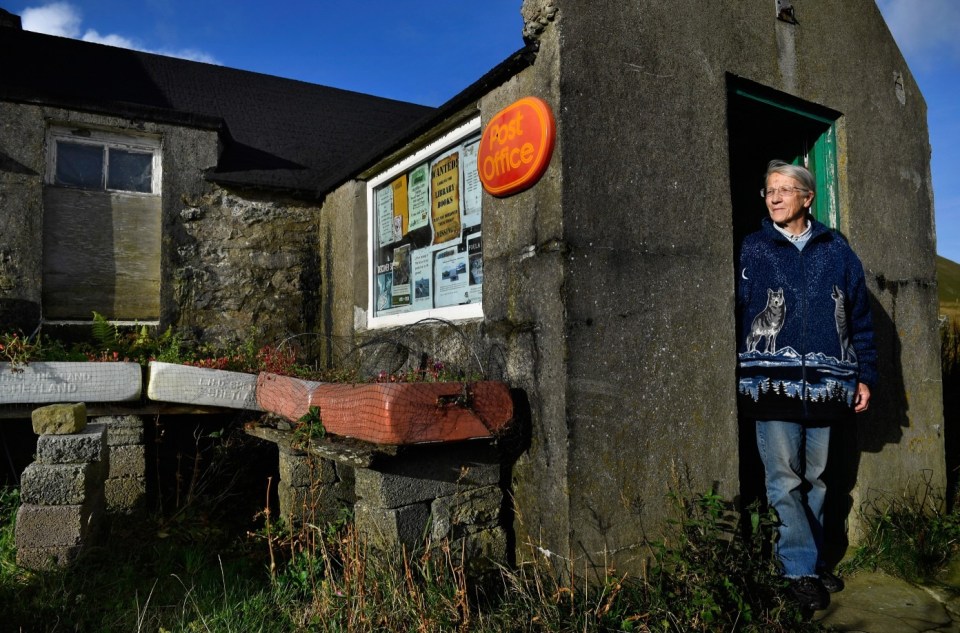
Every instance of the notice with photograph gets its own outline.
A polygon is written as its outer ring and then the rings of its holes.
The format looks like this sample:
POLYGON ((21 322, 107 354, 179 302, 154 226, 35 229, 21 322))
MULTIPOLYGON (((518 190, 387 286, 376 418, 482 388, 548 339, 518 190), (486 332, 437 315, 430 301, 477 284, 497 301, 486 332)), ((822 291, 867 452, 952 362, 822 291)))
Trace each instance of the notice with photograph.
POLYGON ((394 241, 399 241, 408 233, 408 208, 407 177, 405 173, 391 183, 390 188, 392 191, 394 224, 394 241))
POLYGON ((479 224, 481 219, 482 185, 477 168, 477 158, 480 145, 479 140, 464 146, 462 163, 463 181, 463 222, 465 226, 473 226, 479 224))
POLYGON ((465 249, 457 245, 436 252, 434 266, 435 296, 435 306, 440 307, 470 303, 468 265, 468 257, 465 249))
POLYGON ((392 281, 393 277, 392 268, 392 263, 388 263, 377 266, 377 286, 376 311, 380 312, 388 310, 392 307, 392 281))
POLYGON ((442 156, 431 165, 431 218, 433 229, 433 245, 441 244, 460 239, 460 150, 455 150, 442 156))
POLYGON ((376 205, 379 247, 394 242, 394 235, 393 191, 390 186, 386 186, 379 189, 376 194, 376 205))
POLYGON ((408 179, 408 231, 412 231, 425 226, 429 225, 431 207, 430 202, 430 190, 429 165, 425 163, 410 171, 408 179))
POLYGON ((394 249, 394 257, 392 271, 393 275, 392 284, 391 301, 394 308, 409 306, 411 302, 411 246, 407 244, 394 249))
POLYGON ((414 310, 429 309, 433 308, 432 285, 432 253, 427 249, 419 249, 412 252, 411 261, 412 278, 414 287, 412 306, 414 310))

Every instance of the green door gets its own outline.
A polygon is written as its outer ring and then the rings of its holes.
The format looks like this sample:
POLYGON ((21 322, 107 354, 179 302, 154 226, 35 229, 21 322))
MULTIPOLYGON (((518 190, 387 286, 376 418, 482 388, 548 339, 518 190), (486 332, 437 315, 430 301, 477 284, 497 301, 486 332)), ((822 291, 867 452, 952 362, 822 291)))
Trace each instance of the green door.
POLYGON ((778 159, 807 167, 815 175, 817 190, 812 212, 818 220, 833 228, 839 228, 839 207, 837 185, 837 148, 835 124, 840 115, 827 109, 743 80, 731 78, 728 94, 728 126, 730 153, 731 190, 735 244, 739 245, 743 237, 758 228, 760 219, 766 216, 766 209, 759 195, 768 161, 778 159))

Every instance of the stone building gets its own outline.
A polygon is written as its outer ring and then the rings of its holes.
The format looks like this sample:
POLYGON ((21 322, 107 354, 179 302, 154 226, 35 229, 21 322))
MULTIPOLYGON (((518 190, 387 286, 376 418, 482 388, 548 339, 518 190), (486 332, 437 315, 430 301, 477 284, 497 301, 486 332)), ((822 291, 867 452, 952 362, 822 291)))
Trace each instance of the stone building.
POLYGON ((207 340, 242 339, 253 328, 269 339, 316 328, 320 286, 315 244, 321 192, 371 149, 428 112, 431 108, 265 75, 24 31, 12 15, 0 36, 0 218, 0 317, 31 331, 42 320, 46 332, 66 323, 91 320, 93 310, 115 321, 173 325, 207 340))
MULTIPOLYGON (((712 488, 725 498, 749 500, 762 488, 750 429, 738 420, 735 398, 734 256, 736 245, 765 212, 757 192, 767 160, 775 157, 807 163, 818 177, 817 217, 846 235, 866 266, 880 348, 882 381, 870 412, 838 431, 832 468, 835 530, 875 494, 907 492, 926 472, 936 486, 945 483, 929 147, 924 101, 873 0, 757 0, 699 3, 527 0, 522 5, 527 46, 428 116, 419 108, 302 86, 324 97, 298 101, 299 124, 332 119, 321 107, 349 97, 370 108, 371 139, 388 129, 395 139, 383 144, 341 138, 336 165, 317 165, 246 137, 221 113, 174 101, 164 90, 184 91, 198 100, 222 81, 249 96, 272 80, 114 49, 95 49, 154 101, 116 93, 75 97, 39 93, 28 71, 1 86, 0 301, 45 305, 48 233, 44 151, 59 129, 142 130, 178 159, 174 174, 165 165, 160 231, 159 321, 218 337, 254 324, 284 331, 315 331, 336 340, 361 340, 417 331, 438 349, 465 336, 486 373, 516 388, 524 433, 509 458, 515 539, 579 562, 635 566, 643 539, 663 523, 669 487, 712 488), (497 113, 531 95, 548 104, 555 122, 556 144, 545 172, 520 192, 495 196, 478 191, 477 173, 483 169, 482 133, 497 113), (291 173, 271 184, 313 186, 316 198, 301 203, 269 188, 271 175, 291 173), (183 65, 175 78, 156 66, 183 65), (304 164, 315 180, 295 180, 304 164)), ((43 36, 15 32, 0 39, 5 69, 15 50, 43 36)), ((291 136, 310 149, 327 142, 332 130, 302 129, 291 136)), ((90 45, 56 40, 55 45, 86 50, 90 45)))

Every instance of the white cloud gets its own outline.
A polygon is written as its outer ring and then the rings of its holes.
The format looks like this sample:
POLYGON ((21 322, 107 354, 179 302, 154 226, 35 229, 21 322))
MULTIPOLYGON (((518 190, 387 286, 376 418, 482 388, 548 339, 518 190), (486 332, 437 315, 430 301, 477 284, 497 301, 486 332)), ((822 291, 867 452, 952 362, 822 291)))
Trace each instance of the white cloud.
POLYGON ((21 15, 22 26, 25 30, 86 41, 100 44, 213 64, 221 64, 214 56, 196 49, 164 50, 153 49, 143 46, 135 39, 114 33, 102 34, 91 28, 81 31, 82 15, 77 8, 67 2, 55 2, 43 6, 26 8, 21 15))
POLYGON ((29 7, 24 10, 21 17, 22 27, 27 30, 57 36, 75 38, 79 35, 82 18, 80 12, 73 6, 65 2, 57 2, 39 7, 29 7))
POLYGON ((145 50, 136 45, 131 39, 116 34, 100 35, 96 30, 88 29, 81 39, 84 41, 118 47, 136 50, 145 50))
POLYGON ((932 68, 945 64, 960 64, 960 40, 957 36, 957 32, 960 27, 960 3, 955 0, 877 0, 877 4, 902 52, 909 61, 927 68, 932 68))

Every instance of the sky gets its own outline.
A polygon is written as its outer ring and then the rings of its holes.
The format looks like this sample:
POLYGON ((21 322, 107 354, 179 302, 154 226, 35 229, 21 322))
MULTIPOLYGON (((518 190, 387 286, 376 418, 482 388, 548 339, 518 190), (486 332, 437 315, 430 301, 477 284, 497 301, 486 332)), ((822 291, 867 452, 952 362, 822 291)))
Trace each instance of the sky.
MULTIPOLYGON (((434 0, 273 0, 68 0, 57 2, 0 0, 0 7, 21 16, 24 29, 222 65, 433 106, 444 103, 522 46, 521 0, 476 0, 438 3, 434 0), (438 51, 450 53, 443 73, 423 61, 434 58, 438 51)), ((960 0, 876 0, 927 103, 938 250, 939 255, 960 263, 960 187, 952 181, 960 172, 960 36, 960 0)))

